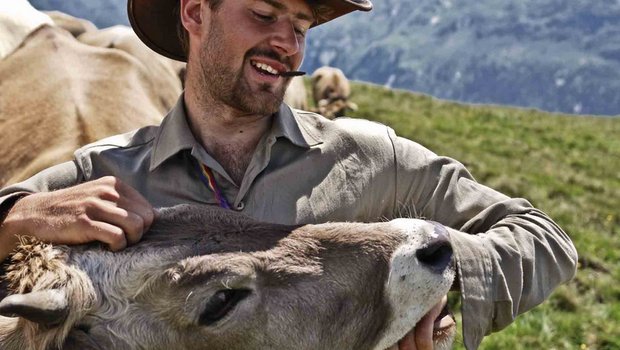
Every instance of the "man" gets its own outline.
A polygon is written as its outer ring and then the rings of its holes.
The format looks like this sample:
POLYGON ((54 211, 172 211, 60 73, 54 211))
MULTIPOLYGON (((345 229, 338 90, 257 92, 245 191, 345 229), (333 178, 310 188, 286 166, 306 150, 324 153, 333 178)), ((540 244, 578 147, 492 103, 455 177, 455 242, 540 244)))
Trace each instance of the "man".
MULTIPOLYGON (((281 102, 290 77, 302 62, 307 29, 355 10, 371 10, 370 0, 182 0, 178 2, 166 0, 128 0, 131 25, 144 42, 159 53, 188 62, 185 93, 159 127, 147 127, 125 135, 116 136, 78 150, 74 161, 61 164, 0 192, 0 208, 5 215, 0 231, 0 257, 5 258, 16 244, 15 234, 29 234, 52 242, 74 244, 98 240, 117 250, 138 242, 157 214, 153 207, 169 206, 183 202, 205 203, 230 208, 265 221, 288 223, 311 223, 329 221, 374 221, 396 217, 405 210, 449 226, 457 263, 458 280, 455 286, 462 293, 464 341, 468 349, 476 348, 484 335, 507 326, 515 317, 543 301, 555 287, 575 274, 576 252, 568 236, 544 214, 524 200, 509 198, 475 182, 460 162, 438 156, 412 141, 397 137, 391 129, 372 122, 345 119, 330 121, 311 113, 292 110, 281 102)), ((444 298, 399 344, 400 349, 431 349, 433 326, 445 302, 444 298)))

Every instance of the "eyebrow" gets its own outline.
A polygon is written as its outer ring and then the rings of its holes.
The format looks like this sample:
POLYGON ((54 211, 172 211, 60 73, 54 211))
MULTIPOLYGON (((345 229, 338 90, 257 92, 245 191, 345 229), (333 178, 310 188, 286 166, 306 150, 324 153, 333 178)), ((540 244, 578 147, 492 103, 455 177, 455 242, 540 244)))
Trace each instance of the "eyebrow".
MULTIPOLYGON (((260 0, 275 8, 279 10, 288 10, 288 7, 283 3, 279 1, 275 0, 260 0)), ((303 13, 300 12, 295 14, 296 18, 307 21, 312 23, 316 20, 313 16, 309 16, 303 13)))

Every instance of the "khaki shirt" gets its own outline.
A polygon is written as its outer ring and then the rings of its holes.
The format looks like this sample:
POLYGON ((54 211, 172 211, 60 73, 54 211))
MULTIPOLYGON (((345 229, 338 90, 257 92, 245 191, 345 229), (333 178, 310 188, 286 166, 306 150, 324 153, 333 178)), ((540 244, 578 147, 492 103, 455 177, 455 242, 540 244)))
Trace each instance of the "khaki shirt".
POLYGON ((389 127, 365 120, 341 118, 332 121, 315 114, 291 109, 283 104, 276 115, 271 130, 260 141, 241 184, 235 184, 224 170, 195 139, 188 126, 182 97, 160 126, 146 127, 131 133, 111 137, 75 151, 75 160, 48 169, 28 180, 0 191, 0 207, 9 205, 16 195, 62 188, 111 174, 137 189, 156 207, 170 206, 181 203, 219 204, 212 193, 200 180, 197 165, 198 160, 211 168, 217 184, 234 209, 260 220, 285 224, 318 223, 329 221, 359 221, 368 222, 414 216, 436 221, 449 227, 454 248, 462 300, 464 342, 468 349, 476 349, 484 335, 507 326, 516 316, 541 303, 557 285, 570 279, 575 274, 577 254, 568 236, 548 217, 525 200, 510 198, 476 182, 462 164, 450 158, 438 156, 417 143, 397 136, 389 127))

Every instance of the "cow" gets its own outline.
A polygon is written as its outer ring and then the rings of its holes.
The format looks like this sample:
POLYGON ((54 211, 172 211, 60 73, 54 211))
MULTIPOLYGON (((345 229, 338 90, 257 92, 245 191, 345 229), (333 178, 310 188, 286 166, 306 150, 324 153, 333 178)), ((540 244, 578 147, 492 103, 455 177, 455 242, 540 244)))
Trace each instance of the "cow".
POLYGON ((314 71, 311 78, 313 97, 317 111, 324 116, 331 119, 335 117, 343 116, 347 110, 357 110, 357 105, 349 100, 351 92, 350 84, 341 69, 327 66, 323 66, 314 71))
POLYGON ((174 86, 178 91, 182 88, 185 72, 185 63, 167 58, 153 51, 144 44, 135 33, 131 27, 120 25, 110 27, 94 31, 89 31, 77 37, 79 41, 89 45, 113 49, 118 49, 126 52, 137 58, 151 73, 152 79, 157 86, 174 86))
POLYGON ((34 9, 27 0, 12 0, 10 1, 0 1, 0 60, 5 58, 19 46, 27 35, 40 26, 44 24, 53 24, 52 18, 34 9))
MULTIPOLYGON (((20 246, 13 256, 7 275, 13 294, 0 301, 0 348, 7 350, 82 349, 187 349, 206 350, 289 349, 304 350, 331 349, 382 350, 396 343, 451 287, 455 274, 448 232, 442 225, 417 219, 400 219, 377 223, 332 223, 289 226, 260 222, 236 212, 215 207, 183 204, 175 207, 160 209, 153 225, 140 243, 115 254, 96 244, 73 246, 50 245, 23 237, 20 246)), ((455 330, 454 324, 435 334, 435 349, 449 349, 455 330)))
POLYGON ((298 76, 292 78, 284 96, 284 102, 291 107, 296 109, 305 110, 309 109, 307 98, 307 94, 303 77, 298 76))
POLYGON ((75 17, 60 11, 42 11, 50 17, 55 25, 66 30, 70 33, 75 37, 77 37, 82 34, 88 32, 97 30, 96 25, 90 21, 85 19, 75 17))
POLYGON ((181 92, 181 84, 158 84, 151 71, 135 57, 123 51, 89 46, 78 41, 66 31, 52 25, 45 24, 32 31, 14 51, 0 62, 0 154, 0 187, 22 180, 54 164, 71 159, 74 151, 81 146, 111 135, 122 133, 147 125, 158 124, 167 111, 173 106, 181 92))

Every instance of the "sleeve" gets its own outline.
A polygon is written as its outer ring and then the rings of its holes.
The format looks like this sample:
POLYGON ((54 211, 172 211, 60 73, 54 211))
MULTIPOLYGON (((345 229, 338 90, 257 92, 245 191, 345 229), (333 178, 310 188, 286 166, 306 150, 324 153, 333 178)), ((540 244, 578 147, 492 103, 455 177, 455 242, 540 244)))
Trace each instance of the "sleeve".
POLYGON ((30 178, 22 182, 8 186, 0 190, 0 223, 3 221, 6 214, 17 200, 22 197, 32 193, 52 191, 76 185, 83 181, 82 172, 75 162, 69 161, 44 170, 30 178))
POLYGON ((397 201, 408 205, 422 218, 439 222, 449 228, 456 260, 458 284, 461 292, 464 342, 467 349, 476 349, 486 334, 505 328, 519 315, 543 302, 555 287, 571 279, 576 274, 577 252, 568 235, 545 214, 523 199, 511 198, 476 182, 462 164, 450 158, 438 156, 416 143, 393 135, 397 176, 397 201))

